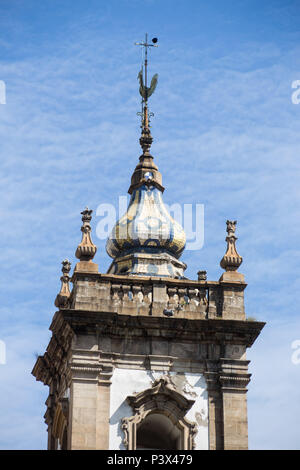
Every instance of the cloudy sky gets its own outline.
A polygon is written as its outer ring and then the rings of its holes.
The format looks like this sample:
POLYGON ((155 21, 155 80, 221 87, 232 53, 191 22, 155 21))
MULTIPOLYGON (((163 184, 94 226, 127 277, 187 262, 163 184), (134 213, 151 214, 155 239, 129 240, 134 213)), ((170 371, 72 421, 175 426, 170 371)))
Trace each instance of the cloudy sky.
POLYGON ((152 152, 163 176, 166 203, 205 204, 204 243, 202 249, 185 251, 181 259, 188 264, 187 276, 196 280, 198 269, 207 269, 209 280, 218 280, 222 272, 219 263, 225 251, 226 219, 237 220, 238 251, 245 258, 240 270, 247 277, 246 301, 247 315, 268 323, 248 355, 252 380, 248 391, 249 414, 249 445, 251 449, 300 449, 300 363, 292 343, 300 338, 299 292, 300 288, 300 195, 299 180, 300 158, 300 105, 292 103, 292 82, 300 79, 300 6, 298 1, 282 0, 259 1, 255 0, 109 0, 0 0, 0 78, 6 87, 6 104, 0 104, 1 221, 2 267, 1 271, 0 338, 6 345, 6 364, 0 365, 0 449, 45 449, 47 440, 43 419, 47 389, 30 375, 37 354, 43 354, 50 337, 49 326, 55 310, 53 302, 60 286, 61 259, 69 258, 74 266, 76 245, 80 242, 81 210, 87 205, 95 211, 93 220, 94 240, 98 247, 96 258, 101 272, 106 272, 111 261, 105 251, 105 240, 98 239, 95 232, 100 218, 95 215, 99 203, 117 204, 119 196, 126 195, 131 175, 140 155, 138 112, 140 108, 137 77, 141 62, 141 51, 133 43, 143 39, 145 31, 159 38, 159 47, 151 52, 150 74, 159 73, 158 88, 151 99, 153 144, 152 152))

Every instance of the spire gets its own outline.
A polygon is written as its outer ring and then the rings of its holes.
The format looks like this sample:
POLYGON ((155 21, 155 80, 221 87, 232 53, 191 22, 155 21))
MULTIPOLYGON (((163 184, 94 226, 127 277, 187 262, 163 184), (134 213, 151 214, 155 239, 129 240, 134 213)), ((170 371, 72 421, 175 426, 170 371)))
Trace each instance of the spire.
POLYGON ((162 185, 162 177, 157 167, 153 161, 153 157, 150 153, 150 150, 153 140, 150 130, 150 118, 154 113, 149 112, 148 99, 154 92, 156 88, 158 80, 158 74, 156 74, 152 77, 150 87, 147 86, 148 66, 148 61, 147 56, 149 47, 156 47, 157 38, 152 39, 152 44, 148 43, 148 35, 146 34, 144 42, 136 43, 136 45, 142 46, 144 50, 145 59, 141 69, 138 75, 138 79, 140 84, 139 91, 142 98, 141 105, 143 110, 137 114, 141 116, 141 131, 140 144, 143 152, 139 159, 140 163, 136 167, 131 179, 131 184, 128 191, 130 195, 136 189, 145 184, 156 186, 159 190, 163 192, 164 188, 162 185))
POLYGON ((163 202, 162 195, 164 188, 162 184, 162 177, 153 160, 150 150, 153 139, 151 134, 149 121, 153 113, 149 112, 148 98, 154 93, 158 79, 157 73, 152 77, 150 87, 147 86, 147 49, 154 46, 158 38, 151 39, 153 44, 149 44, 146 34, 145 42, 136 44, 143 47, 145 58, 142 68, 138 75, 139 85, 139 92, 142 98, 142 111, 138 113, 141 117, 141 132, 140 143, 142 150, 142 154, 132 176, 130 187, 128 191, 131 197, 127 211, 114 226, 108 238, 106 245, 106 251, 113 259, 108 274, 136 275, 164 277, 182 278, 187 265, 179 260, 185 247, 186 237, 183 229, 179 223, 172 218, 163 202))
POLYGON ((140 139, 140 143, 143 153, 142 157, 149 157, 153 158, 151 155, 149 151, 153 141, 152 135, 151 135, 149 123, 148 108, 147 102, 146 102, 143 109, 142 124, 141 128, 142 128, 141 136, 140 139))
POLYGON ((66 259, 62 261, 62 270, 63 276, 60 278, 61 282, 61 287, 60 291, 55 300, 55 306, 59 308, 66 308, 68 305, 68 300, 70 296, 70 291, 69 284, 70 278, 69 273, 71 268, 71 264, 68 259, 66 259))
POLYGON ((158 78, 158 74, 155 74, 152 78, 151 82, 150 87, 147 86, 148 68, 148 48, 153 47, 158 47, 157 43, 158 39, 153 37, 152 44, 148 42, 148 34, 146 33, 145 37, 145 41, 140 43, 135 43, 135 45, 141 46, 144 53, 144 62, 142 66, 141 70, 138 75, 138 79, 140 83, 140 87, 139 91, 142 98, 142 113, 138 113, 141 117, 143 122, 142 127, 146 125, 148 128, 148 117, 149 119, 148 113, 144 114, 144 108, 148 106, 148 98, 152 95, 156 88, 158 78), (144 77, 142 76, 144 71, 144 77), (145 123, 147 118, 147 124, 145 123))
POLYGON ((75 271, 98 271, 98 265, 92 262, 92 260, 97 252, 97 248, 92 241, 91 236, 91 227, 90 223, 92 218, 91 214, 94 212, 86 207, 84 211, 81 212, 83 224, 81 228, 82 234, 82 240, 76 249, 75 256, 81 261, 76 264, 75 271))
POLYGON ((237 221, 232 221, 226 220, 227 229, 226 230, 228 234, 226 238, 227 244, 227 250, 220 263, 220 266, 226 271, 237 271, 243 260, 241 256, 238 253, 235 246, 237 238, 235 235, 237 221))

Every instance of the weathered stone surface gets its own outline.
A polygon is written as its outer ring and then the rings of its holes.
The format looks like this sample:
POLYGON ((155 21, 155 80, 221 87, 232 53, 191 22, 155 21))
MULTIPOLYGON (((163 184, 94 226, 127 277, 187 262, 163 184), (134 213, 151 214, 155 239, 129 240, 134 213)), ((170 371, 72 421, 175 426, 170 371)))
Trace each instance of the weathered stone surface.
MULTIPOLYGON (((33 370, 37 379, 50 386, 50 391, 45 418, 48 425, 48 447, 52 449, 60 447, 74 449, 109 449, 110 411, 110 385, 115 370, 120 369, 147 371, 151 374, 156 371, 205 375, 209 415, 208 429, 210 449, 247 449, 247 414, 246 387, 250 379, 246 357, 246 349, 252 345, 264 324, 245 321, 244 298, 245 280, 239 273, 228 271, 216 282, 211 281, 102 274, 93 271, 75 269, 72 277, 73 289, 68 298, 68 305, 55 314, 50 328, 53 334, 45 354, 39 357, 33 370), (69 412, 65 417, 59 409, 63 400, 69 412)), ((201 413, 194 417, 196 427, 202 422, 201 413)), ((181 440, 187 445, 193 441, 181 440)))
MULTIPOLYGON (((63 309, 55 314, 51 327, 53 335, 45 354, 37 360, 33 373, 37 379, 50 386, 50 393, 45 417, 50 435, 53 427, 53 418, 60 399, 69 391, 68 449, 107 449, 110 421, 109 409, 111 377, 116 369, 160 371, 172 370, 181 373, 204 374, 207 381, 209 416, 209 440, 211 449, 230 448, 247 448, 246 386, 250 377, 247 372, 248 363, 245 359, 246 348, 251 346, 264 324, 239 320, 231 320, 216 316, 211 319, 205 317, 199 318, 191 312, 188 319, 184 307, 172 317, 165 317, 162 312, 156 316, 151 315, 151 305, 148 301, 147 315, 139 315, 132 311, 140 301, 141 295, 152 290, 153 299, 161 300, 158 304, 169 306, 170 295, 176 290, 178 298, 175 302, 185 293, 196 296, 188 281, 187 288, 181 280, 178 286, 155 285, 155 291, 148 279, 130 286, 122 283, 113 284, 106 278, 99 280, 93 276, 90 283, 87 278, 77 279, 74 274, 73 302, 75 306, 84 305, 84 309, 63 309), (103 301, 103 293, 109 293, 111 308, 104 311, 99 307, 103 301), (133 309, 125 307, 120 294, 123 288, 133 309), (128 296, 129 288, 133 295, 132 301, 128 296), (99 306, 98 310, 91 310, 91 306, 99 306)), ((63 441, 63 436, 57 437, 49 436, 48 448, 57 448, 59 438, 63 441)), ((241 291, 234 291, 235 297, 242 299, 241 291)))

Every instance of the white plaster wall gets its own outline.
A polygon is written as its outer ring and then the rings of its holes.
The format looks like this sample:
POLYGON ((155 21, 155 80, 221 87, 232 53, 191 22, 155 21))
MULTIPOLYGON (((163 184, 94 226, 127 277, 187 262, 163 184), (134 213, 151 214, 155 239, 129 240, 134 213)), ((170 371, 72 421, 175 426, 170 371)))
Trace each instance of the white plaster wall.
MULTIPOLYGON (((131 408, 126 401, 126 397, 136 392, 140 392, 151 387, 154 380, 155 380, 166 374, 161 371, 157 372, 153 371, 126 369, 115 369, 112 377, 110 407, 110 427, 109 446, 110 450, 125 450, 123 443, 124 434, 121 427, 121 419, 124 417, 130 417, 133 413, 131 408)), ((186 381, 185 385, 183 389, 183 393, 187 398, 196 400, 194 404, 188 412, 186 416, 189 420, 197 423, 198 427, 198 431, 195 437, 196 450, 208 450, 208 404, 205 380, 201 374, 184 373, 186 381)), ((167 373, 176 381, 176 372, 167 373)), ((182 373, 178 378, 182 379, 182 373)))

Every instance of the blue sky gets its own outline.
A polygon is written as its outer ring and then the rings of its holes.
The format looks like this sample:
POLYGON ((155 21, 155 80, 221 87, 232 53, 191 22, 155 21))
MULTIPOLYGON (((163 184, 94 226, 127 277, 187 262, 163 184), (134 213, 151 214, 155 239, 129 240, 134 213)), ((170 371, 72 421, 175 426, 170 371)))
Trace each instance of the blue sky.
MULTIPOLYGON (((87 205, 95 211, 100 203, 117 203, 119 195, 125 195, 140 152, 138 141, 140 128, 136 113, 140 109, 137 76, 141 61, 140 51, 132 44, 143 38, 146 31, 159 38, 159 48, 151 53, 150 73, 159 73, 158 87, 151 100, 153 138, 152 152, 163 176, 165 202, 200 203, 205 204, 205 243, 200 251, 185 251, 181 259, 188 264, 187 276, 195 280, 198 269, 207 269, 209 280, 217 280, 222 272, 219 263, 225 251, 225 220, 237 220, 238 251, 245 258, 240 270, 245 274, 248 285, 245 293, 247 314, 267 323, 261 335, 248 354, 253 375, 248 394, 249 422, 249 444, 252 449, 299 449, 300 387, 300 366, 292 363, 292 342, 300 338, 299 298, 300 278, 300 216, 299 203, 300 133, 300 106, 292 103, 292 81, 300 79, 300 7, 297 1, 252 1, 136 0, 84 1, 52 0, 34 1, 0 0, 0 79, 6 83, 6 105, 0 105, 0 166, 2 267, 1 272, 0 337, 7 345, 7 365, 0 365, 0 449, 46 449, 46 429, 43 419, 47 389, 30 375, 37 354, 43 354, 50 337, 49 326, 55 310, 53 302, 60 286, 60 262, 67 257, 75 264, 74 254, 80 239, 80 212, 87 205)), ((94 241, 98 247, 96 258, 101 272, 106 272, 111 261, 105 252, 105 242, 94 235, 97 220, 93 217, 94 241)))

